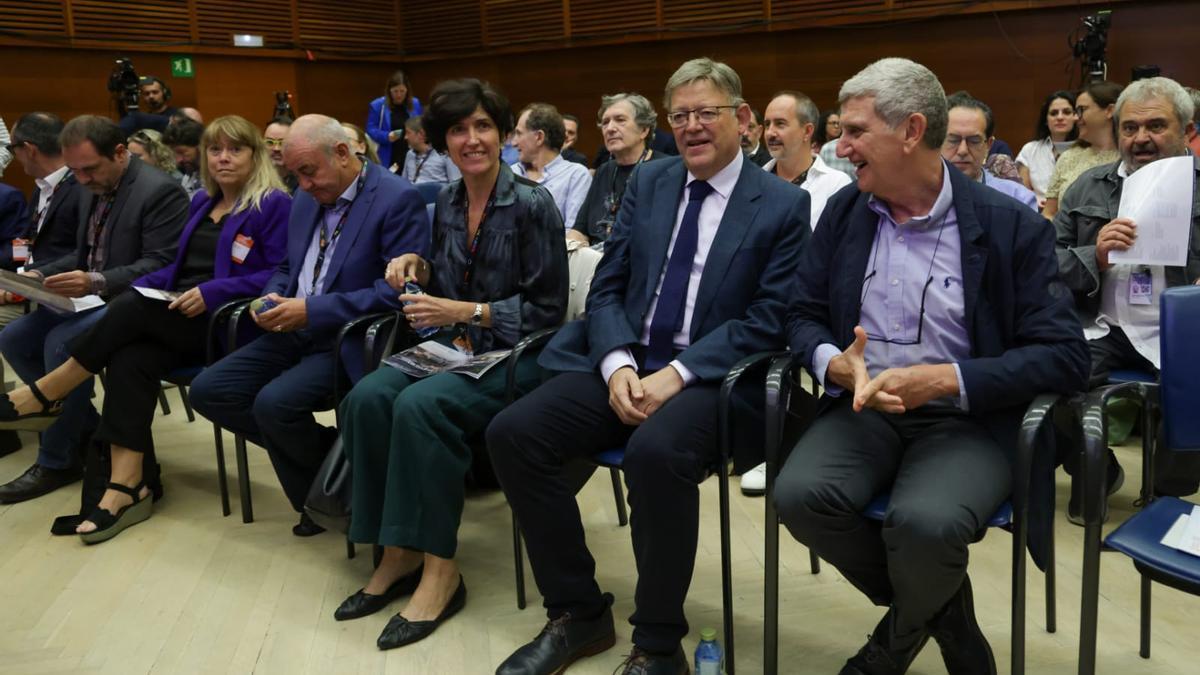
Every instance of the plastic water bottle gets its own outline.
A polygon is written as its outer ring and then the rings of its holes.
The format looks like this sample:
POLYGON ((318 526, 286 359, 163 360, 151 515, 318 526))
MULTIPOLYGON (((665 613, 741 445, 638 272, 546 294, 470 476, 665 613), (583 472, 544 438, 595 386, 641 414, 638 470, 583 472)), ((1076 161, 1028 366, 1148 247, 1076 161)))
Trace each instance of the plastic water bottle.
POLYGON ((721 675, 723 671, 723 651, 716 639, 717 633, 714 628, 703 628, 700 633, 701 640, 696 649, 694 657, 695 675, 721 675))
MULTIPOLYGON (((406 281, 404 289, 406 295, 419 295, 424 293, 419 285, 412 281, 406 281)), ((427 338, 437 333, 441 328, 434 326, 431 326, 419 329, 413 328, 420 338, 427 338)), ((402 303, 406 306, 413 303, 410 301, 402 303)))

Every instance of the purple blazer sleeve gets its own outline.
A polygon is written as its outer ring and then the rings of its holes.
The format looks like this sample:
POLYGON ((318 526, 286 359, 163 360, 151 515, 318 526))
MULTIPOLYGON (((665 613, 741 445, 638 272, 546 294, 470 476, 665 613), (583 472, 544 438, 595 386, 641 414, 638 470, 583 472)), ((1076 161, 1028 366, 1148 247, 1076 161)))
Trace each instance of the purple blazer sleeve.
POLYGON ((207 309, 211 312, 226 302, 241 297, 258 296, 277 266, 286 256, 288 218, 292 200, 284 191, 273 191, 264 197, 260 210, 252 209, 242 212, 237 219, 231 218, 226 225, 227 232, 222 232, 222 241, 229 240, 228 248, 218 248, 214 279, 198 285, 207 309), (254 242, 250 252, 242 263, 232 261, 232 242, 237 234, 249 236, 254 242))
POLYGON ((215 199, 210 198, 206 191, 200 190, 193 197, 190 203, 188 217, 184 227, 181 233, 175 259, 167 265, 134 280, 130 285, 150 288, 168 290, 174 281, 179 267, 184 259, 187 248, 187 243, 202 217, 212 209, 215 199))

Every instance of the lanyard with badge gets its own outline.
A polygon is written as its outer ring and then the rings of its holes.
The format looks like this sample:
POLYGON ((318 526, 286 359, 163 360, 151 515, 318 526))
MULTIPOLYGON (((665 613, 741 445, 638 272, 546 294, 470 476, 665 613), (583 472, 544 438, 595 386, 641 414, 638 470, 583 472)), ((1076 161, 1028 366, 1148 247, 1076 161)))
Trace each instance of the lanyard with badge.
POLYGON ((1129 287, 1128 294, 1128 301, 1130 305, 1148 305, 1152 304, 1153 289, 1153 275, 1150 267, 1144 265, 1130 271, 1129 287))
POLYGON ((17 237, 12 240, 12 261, 19 263, 29 262, 30 250, 42 226, 43 222, 58 191, 73 174, 68 170, 59 180, 50 191, 50 195, 45 201, 45 206, 37 211, 33 223, 34 227, 28 238, 17 237))
MULTIPOLYGON (((496 199, 496 186, 493 185, 492 191, 486 203, 474 235, 468 243, 463 277, 460 288, 460 297, 467 297, 469 290, 470 283, 473 277, 479 246, 486 222, 494 211, 496 199)), ((458 336, 453 339, 453 346, 459 351, 468 355, 473 355, 473 346, 467 332, 467 327, 463 324, 458 336)), ((465 200, 467 221, 469 226, 470 209, 469 196, 465 200)))
MULTIPOLYGON (((620 195, 617 194, 617 180, 620 174, 619 167, 615 165, 614 157, 614 171, 610 184, 610 188, 604 202, 604 215, 596 224, 597 229, 604 232, 605 239, 611 237, 611 233, 620 205, 624 192, 623 188, 620 195)), ((632 173, 640 164, 651 156, 653 151, 646 147, 631 170, 628 177, 632 177, 632 173)))
POLYGON ((316 295, 318 283, 324 263, 328 248, 336 242, 347 220, 354 203, 362 192, 366 173, 366 163, 364 162, 357 181, 355 197, 345 204, 334 230, 328 236, 326 229, 323 215, 318 217, 322 220, 318 224, 319 233, 318 252, 314 267, 310 295, 316 295))

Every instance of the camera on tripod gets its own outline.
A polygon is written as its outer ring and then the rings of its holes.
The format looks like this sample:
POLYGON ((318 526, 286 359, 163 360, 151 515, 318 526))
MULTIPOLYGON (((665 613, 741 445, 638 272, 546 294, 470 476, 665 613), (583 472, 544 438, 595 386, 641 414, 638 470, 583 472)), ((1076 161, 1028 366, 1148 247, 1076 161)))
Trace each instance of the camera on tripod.
POLYGON ((123 117, 130 112, 137 111, 139 102, 140 81, 131 60, 126 58, 117 58, 115 62, 107 83, 107 88, 117 106, 119 116, 123 117))
POLYGON ((292 106, 291 101, 292 97, 289 91, 275 91, 275 106, 272 115, 272 119, 281 118, 285 118, 293 120, 296 118, 296 114, 292 106))
POLYGON ((1084 36, 1073 43, 1072 48, 1074 56, 1080 60, 1085 76, 1084 81, 1105 80, 1107 68, 1106 59, 1107 36, 1111 23, 1111 10, 1103 10, 1094 15, 1082 17, 1081 23, 1086 32, 1084 36))

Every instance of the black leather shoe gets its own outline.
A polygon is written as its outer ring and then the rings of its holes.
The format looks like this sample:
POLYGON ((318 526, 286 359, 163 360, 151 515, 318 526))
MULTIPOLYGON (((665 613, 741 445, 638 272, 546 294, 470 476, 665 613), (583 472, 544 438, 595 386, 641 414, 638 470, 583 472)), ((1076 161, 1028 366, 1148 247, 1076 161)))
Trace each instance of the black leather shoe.
POLYGON ((893 626, 894 610, 889 609, 866 643, 855 656, 848 660, 838 675, 903 675, 928 640, 929 632, 922 630, 902 637, 894 635, 893 626))
POLYGON ((669 655, 654 654, 635 646, 620 667, 620 675, 687 675, 690 671, 687 658, 680 646, 674 653, 669 655))
POLYGON ((973 605, 973 596, 969 578, 965 578, 960 588, 930 625, 930 632, 938 644, 948 672, 952 675, 996 675, 997 669, 991 648, 977 622, 973 605))
MULTIPOLYGON (((1071 482, 1071 494, 1068 505, 1067 518, 1070 523, 1080 526, 1085 526, 1082 514, 1082 494, 1083 486, 1082 479, 1078 476, 1073 476, 1071 482)), ((1106 495, 1110 496, 1116 493, 1123 485, 1125 478, 1125 474, 1112 449, 1108 447, 1108 464, 1106 472, 1106 495)), ((1104 517, 1107 522, 1107 510, 1104 517)))
POLYGON ((334 618, 339 621, 354 619, 376 613, 398 598, 413 593, 420 581, 423 570, 423 564, 414 571, 397 579, 380 595, 368 594, 362 588, 344 600, 335 611, 334 618))
POLYGON ((448 603, 436 619, 425 621, 410 621, 399 614, 392 617, 378 638, 377 645, 379 649, 386 650, 401 647, 421 640, 429 636, 442 623, 457 613, 465 606, 466 594, 465 585, 460 575, 459 584, 448 603))
POLYGON ((326 529, 317 524, 309 517, 307 513, 301 513, 299 523, 292 528, 293 534, 298 537, 310 537, 325 532, 326 529))
POLYGON ((597 616, 591 619, 576 619, 569 612, 547 622, 539 635, 532 641, 519 648, 498 667, 495 675, 551 675, 563 672, 578 659, 600 653, 615 645, 615 628, 611 609, 614 599, 612 594, 604 593, 604 610, 597 616))
POLYGON ((82 470, 78 468, 60 469, 47 468, 35 463, 20 476, 6 484, 0 486, 0 503, 8 504, 26 501, 45 495, 59 488, 81 480, 83 476, 82 470))

